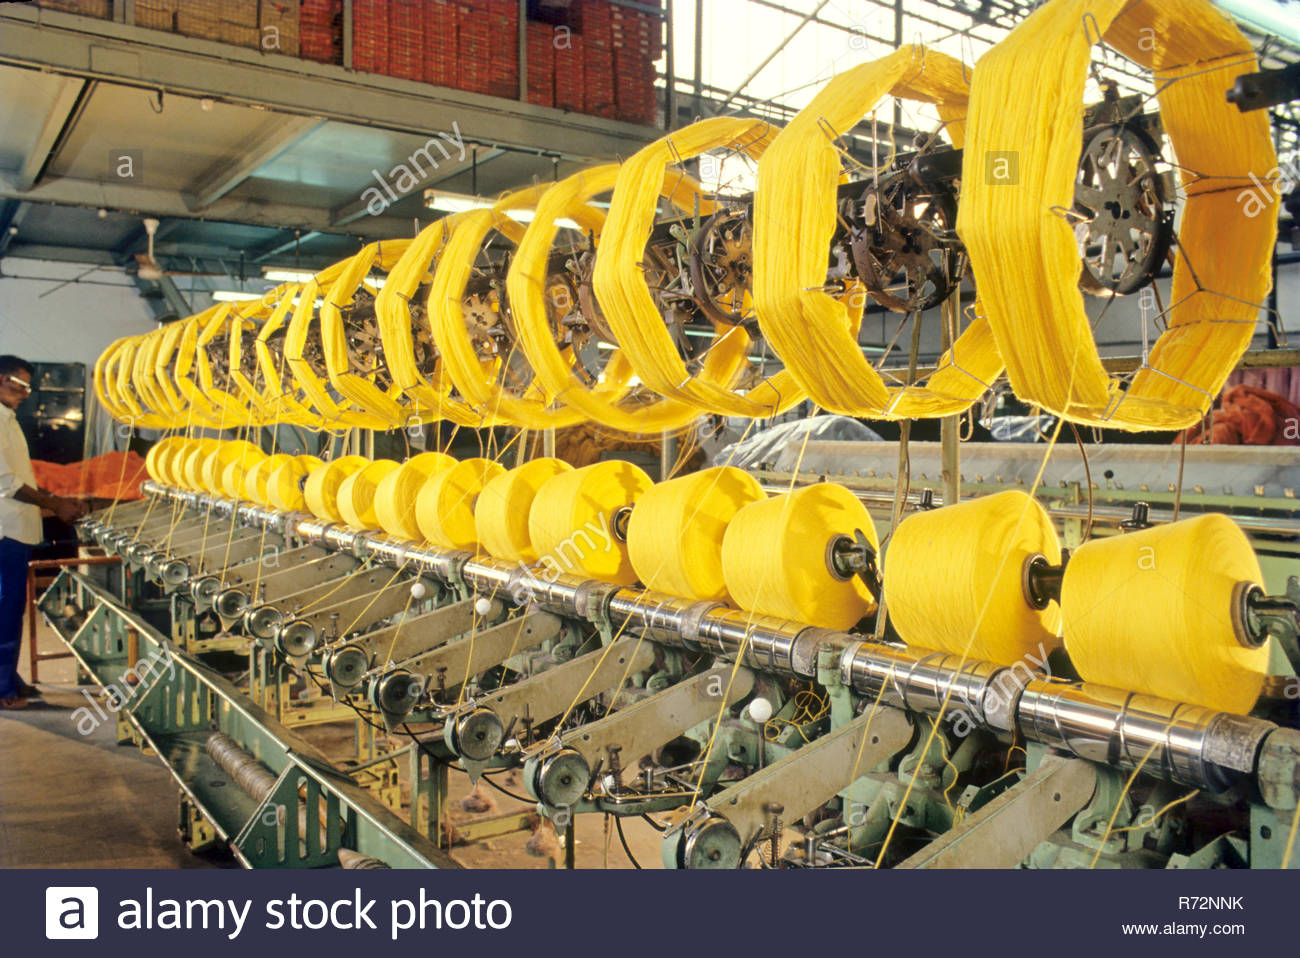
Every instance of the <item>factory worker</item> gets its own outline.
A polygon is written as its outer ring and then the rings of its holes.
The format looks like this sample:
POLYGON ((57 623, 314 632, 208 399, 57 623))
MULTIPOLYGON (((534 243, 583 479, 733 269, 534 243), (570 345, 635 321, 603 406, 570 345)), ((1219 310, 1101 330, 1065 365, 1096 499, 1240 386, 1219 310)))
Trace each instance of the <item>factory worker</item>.
POLYGON ((21 645, 28 565, 32 548, 42 539, 41 509, 49 509, 64 522, 71 522, 86 512, 84 504, 76 500, 52 495, 37 488, 26 441, 14 411, 31 395, 34 366, 16 356, 0 354, 0 709, 10 710, 26 707, 30 696, 38 693, 18 676, 17 666, 21 645))

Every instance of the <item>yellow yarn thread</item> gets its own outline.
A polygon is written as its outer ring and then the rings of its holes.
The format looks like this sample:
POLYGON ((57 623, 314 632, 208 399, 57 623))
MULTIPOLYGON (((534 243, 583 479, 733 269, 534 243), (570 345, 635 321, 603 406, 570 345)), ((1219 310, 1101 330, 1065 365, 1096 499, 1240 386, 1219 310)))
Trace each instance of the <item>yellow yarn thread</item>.
POLYGON ((654 485, 645 472, 633 464, 619 460, 609 460, 557 475, 542 485, 533 501, 529 516, 529 537, 546 572, 583 574, 621 585, 630 585, 636 581, 636 573, 631 564, 626 543, 619 541, 613 530, 615 514, 620 508, 632 505, 654 485))
POLYGON ((727 526, 742 507, 766 497, 759 483, 748 472, 732 467, 717 467, 656 484, 637 500, 628 525, 627 542, 631 562, 641 582, 650 590, 701 600, 729 601, 722 564, 722 545, 727 526))
POLYGON ((504 472, 504 468, 494 461, 482 458, 472 458, 460 462, 431 476, 420 489, 415 504, 417 525, 423 539, 435 545, 453 549, 474 550, 478 545, 474 514, 475 503, 484 486, 492 479, 504 472))
POLYGON ((1041 611, 1033 608, 1025 597, 1022 583, 1025 561, 1039 553, 1054 565, 1060 563, 1061 551, 1051 519, 1038 501, 1022 491, 1011 490, 938 509, 914 513, 901 523, 890 538, 884 566, 884 591, 889 617, 901 637, 910 646, 1009 665, 1031 656, 1038 660, 1060 645, 1060 609, 1054 602, 1041 611))
POLYGON ((760 614, 837 629, 848 629, 877 606, 875 598, 858 576, 842 581, 828 566, 828 548, 837 535, 851 536, 860 529, 874 548, 879 548, 875 527, 863 504, 846 487, 831 483, 821 483, 749 504, 739 509, 726 529, 722 549, 722 563, 726 588, 741 608, 760 614))
POLYGON ((1076 670, 1085 681, 1237 713, 1248 713, 1260 694, 1268 662, 1268 648, 1247 649, 1235 638, 1231 614, 1238 584, 1263 582, 1258 560, 1245 534, 1226 515, 1207 515, 1085 543, 1073 554, 1065 573, 1061 600, 1065 645, 1076 670))
POLYGON ((374 495, 374 510, 379 527, 392 537, 410 541, 418 541, 422 539, 416 518, 416 500, 421 487, 433 474, 456 465, 456 460, 450 456, 436 452, 427 452, 416 455, 400 465, 398 469, 387 473, 379 482, 374 495))
POLYGON ((310 471, 303 487, 303 497, 307 510, 319 518, 339 522, 344 521, 337 503, 338 492, 344 480, 353 473, 366 467, 370 461, 361 456, 349 455, 324 463, 310 471))
POLYGON ((510 561, 534 563, 540 558, 532 543, 529 530, 529 518, 532 505, 540 488, 551 478, 574 469, 567 462, 553 458, 537 458, 493 478, 484 486, 477 499, 474 512, 478 543, 492 556, 510 561))
POLYGON ((377 489, 383 478, 399 469, 401 465, 393 460, 381 459, 370 463, 345 478, 340 485, 336 500, 339 512, 346 524, 355 529, 371 529, 379 527, 375 504, 377 489))

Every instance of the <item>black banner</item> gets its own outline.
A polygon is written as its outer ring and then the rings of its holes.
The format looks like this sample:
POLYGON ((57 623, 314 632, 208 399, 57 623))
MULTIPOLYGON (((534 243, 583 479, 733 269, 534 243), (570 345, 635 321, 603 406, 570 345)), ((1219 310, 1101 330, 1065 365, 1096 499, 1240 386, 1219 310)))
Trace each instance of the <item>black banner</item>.
POLYGON ((145 871, 33 870, 0 872, 3 918, 0 953, 17 956, 25 945, 43 954, 88 953, 96 942, 122 954, 206 955, 249 947, 292 947, 297 955, 357 954, 357 947, 456 947, 468 955, 522 955, 521 948, 616 955, 701 954, 747 946, 765 958, 788 950, 801 958, 811 948, 894 949, 1020 951, 1047 947, 1055 954, 1183 954, 1207 948, 1293 947, 1298 879, 1292 873, 1203 871, 917 872, 854 870, 701 872, 375 871, 145 871))

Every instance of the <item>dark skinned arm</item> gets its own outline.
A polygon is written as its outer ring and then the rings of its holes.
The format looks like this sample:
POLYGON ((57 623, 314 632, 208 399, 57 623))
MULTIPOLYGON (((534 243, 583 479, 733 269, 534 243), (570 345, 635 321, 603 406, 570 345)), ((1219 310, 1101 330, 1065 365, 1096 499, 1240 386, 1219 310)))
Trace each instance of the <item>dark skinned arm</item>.
POLYGON ((54 495, 24 484, 12 496, 15 500, 50 510, 62 521, 70 523, 86 513, 85 505, 77 500, 54 495))

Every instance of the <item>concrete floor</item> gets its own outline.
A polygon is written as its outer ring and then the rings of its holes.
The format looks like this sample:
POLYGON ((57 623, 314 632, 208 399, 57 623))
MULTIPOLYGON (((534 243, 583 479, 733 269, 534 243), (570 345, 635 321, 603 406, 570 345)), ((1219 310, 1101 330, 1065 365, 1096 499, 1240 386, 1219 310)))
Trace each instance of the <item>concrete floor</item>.
MULTIPOLYGON (((0 711, 0 867, 181 868, 235 867, 232 857, 223 852, 194 856, 176 835, 177 791, 164 765, 132 746, 116 746, 114 725, 108 721, 83 737, 73 716, 94 690, 76 686, 76 662, 69 658, 40 663, 39 684, 45 698, 23 711, 0 711)), ((563 855, 548 824, 539 840, 521 833, 452 849, 455 860, 471 868, 548 868, 563 855)), ((579 868, 632 868, 611 825, 607 828, 603 816, 585 815, 577 818, 576 860, 579 868)), ((449 792, 449 817, 455 825, 529 807, 483 785, 475 795, 489 807, 467 812, 461 802, 474 791, 465 775, 453 772, 449 792)), ((639 818, 623 823, 629 845, 643 868, 660 868, 659 834, 639 818)), ((302 728, 298 732, 330 755, 346 755, 352 744, 351 724, 302 728)), ((42 621, 37 629, 40 652, 64 651, 62 643, 42 621)), ((496 779, 516 795, 523 792, 518 771, 496 779)), ((30 680, 24 647, 20 673, 30 680)), ((400 736, 389 743, 394 749, 407 743, 400 736)))
MULTIPOLYGON (((39 680, 45 698, 20 711, 0 711, 0 867, 135 868, 196 868, 230 866, 228 856, 199 857, 189 853, 176 836, 177 793, 167 769, 134 747, 117 747, 113 723, 104 723, 83 737, 73 717, 76 709, 89 704, 75 684, 75 664, 71 658, 40 663, 39 680)), ((38 632, 38 649, 43 652, 61 651, 64 646, 42 622, 38 632)), ((29 680, 25 645, 19 672, 29 680)))

